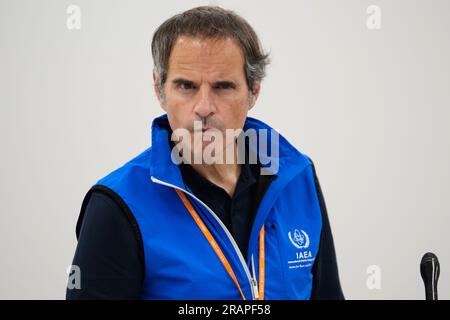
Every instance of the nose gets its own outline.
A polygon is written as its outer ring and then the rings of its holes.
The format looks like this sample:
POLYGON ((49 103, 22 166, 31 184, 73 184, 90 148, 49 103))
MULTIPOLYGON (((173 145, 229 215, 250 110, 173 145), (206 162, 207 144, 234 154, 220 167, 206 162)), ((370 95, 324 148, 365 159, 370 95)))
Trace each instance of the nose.
POLYGON ((199 90, 197 97, 197 101, 195 102, 194 111, 197 116, 203 120, 213 115, 215 111, 215 106, 209 85, 202 85, 199 90))

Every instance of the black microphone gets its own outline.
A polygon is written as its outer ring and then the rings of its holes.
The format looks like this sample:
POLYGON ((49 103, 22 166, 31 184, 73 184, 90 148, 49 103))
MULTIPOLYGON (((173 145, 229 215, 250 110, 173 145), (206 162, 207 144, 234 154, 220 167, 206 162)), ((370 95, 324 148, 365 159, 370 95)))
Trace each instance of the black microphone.
POLYGON ((438 280, 440 272, 440 267, 438 259, 436 255, 428 251, 422 258, 420 266, 420 270, 422 278, 424 282, 425 288, 425 292, 426 300, 438 300, 437 288, 438 280))

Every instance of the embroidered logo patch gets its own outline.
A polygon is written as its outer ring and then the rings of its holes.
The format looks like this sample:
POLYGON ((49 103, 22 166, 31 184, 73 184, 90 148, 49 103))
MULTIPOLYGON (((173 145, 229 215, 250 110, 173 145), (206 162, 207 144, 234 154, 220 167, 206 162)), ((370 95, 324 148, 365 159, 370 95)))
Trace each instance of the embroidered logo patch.
POLYGON ((306 250, 310 247, 310 238, 306 231, 300 229, 295 229, 293 232, 289 231, 288 233, 288 237, 291 243, 297 250, 296 250, 294 259, 288 261, 289 269, 294 269, 298 268, 311 267, 315 259, 310 250, 306 250))
POLYGON ((288 235, 288 236, 291 242, 296 248, 301 249, 305 249, 309 247, 310 242, 308 234, 303 230, 301 230, 295 229, 293 234, 293 236, 289 230, 288 235))

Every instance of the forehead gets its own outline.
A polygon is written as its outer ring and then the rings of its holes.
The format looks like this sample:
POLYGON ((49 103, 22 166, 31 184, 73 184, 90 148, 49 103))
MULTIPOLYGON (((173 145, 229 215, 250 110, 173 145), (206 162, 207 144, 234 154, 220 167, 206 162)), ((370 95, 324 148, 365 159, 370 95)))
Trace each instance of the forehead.
POLYGON ((197 37, 180 36, 176 39, 171 52, 168 65, 168 77, 183 75, 187 77, 192 76, 205 75, 215 77, 239 77, 244 76, 244 58, 242 50, 235 40, 230 38, 220 39, 205 39, 197 37))

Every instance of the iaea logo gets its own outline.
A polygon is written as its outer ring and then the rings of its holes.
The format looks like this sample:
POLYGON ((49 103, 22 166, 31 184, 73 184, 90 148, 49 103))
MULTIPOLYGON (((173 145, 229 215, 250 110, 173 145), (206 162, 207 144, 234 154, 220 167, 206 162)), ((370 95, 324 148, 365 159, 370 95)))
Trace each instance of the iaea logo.
POLYGON ((293 234, 293 236, 289 230, 288 235, 288 236, 291 242, 296 248, 300 249, 304 249, 308 248, 310 244, 310 240, 308 234, 303 230, 301 230, 295 229, 293 234))

